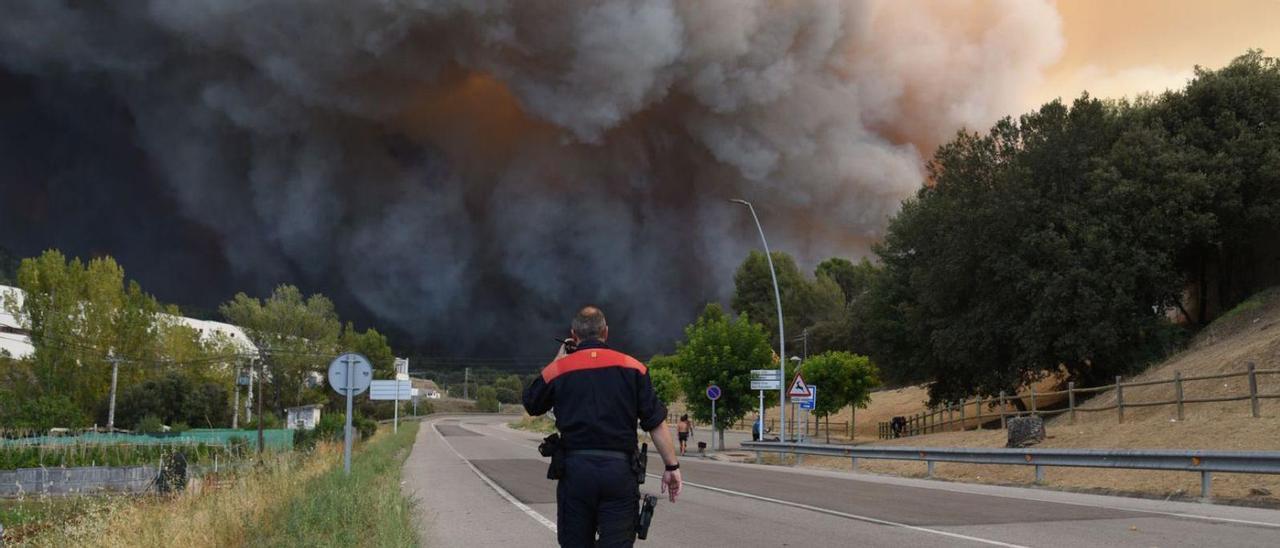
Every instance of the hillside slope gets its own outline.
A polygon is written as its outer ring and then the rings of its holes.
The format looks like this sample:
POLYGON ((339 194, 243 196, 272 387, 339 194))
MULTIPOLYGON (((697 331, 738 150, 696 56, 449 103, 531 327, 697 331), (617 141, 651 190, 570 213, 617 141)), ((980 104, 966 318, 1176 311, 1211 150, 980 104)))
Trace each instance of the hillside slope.
MULTIPOLYGON (((1173 448, 1243 450, 1280 450, 1280 399, 1263 399, 1260 405, 1260 418, 1251 418, 1249 401, 1187 404, 1183 421, 1177 421, 1175 405, 1125 409, 1125 423, 1118 423, 1116 412, 1078 413, 1074 425, 1065 414, 1047 422, 1045 447, 1116 448, 1173 448)), ((1259 369, 1280 369, 1280 289, 1271 289, 1250 299, 1199 333, 1186 349, 1125 382, 1170 379, 1176 370, 1186 377, 1243 371, 1250 361, 1259 369)), ((1162 497, 1190 497, 1198 493, 1198 478, 1195 474, 1139 471, 1114 471, 1060 468, 1047 471, 1049 485, 1071 489, 1125 492, 1162 497)), ((1256 503, 1280 505, 1280 477, 1220 474, 1213 478, 1214 496, 1256 503)), ((939 463, 936 467, 937 475, 951 480, 1025 484, 1034 476, 1031 467, 1004 467, 939 463)), ((1005 441, 1003 430, 942 433, 882 442, 895 445, 1002 447, 1005 441)), ((1239 378, 1184 382, 1185 398, 1205 398, 1247 394, 1247 379, 1239 378)), ((1125 404, 1173 399, 1172 384, 1124 388, 1125 404)), ((914 475, 924 474, 924 463, 869 462, 862 466, 869 471, 914 475)), ((1280 375, 1258 375, 1260 394, 1280 394, 1280 375)), ((1114 405, 1115 391, 1108 391, 1079 404, 1084 408, 1114 405)), ((812 459, 806 464, 842 468, 850 466, 844 461, 812 459)), ((884 401, 896 401, 909 392, 909 388, 884 401)))

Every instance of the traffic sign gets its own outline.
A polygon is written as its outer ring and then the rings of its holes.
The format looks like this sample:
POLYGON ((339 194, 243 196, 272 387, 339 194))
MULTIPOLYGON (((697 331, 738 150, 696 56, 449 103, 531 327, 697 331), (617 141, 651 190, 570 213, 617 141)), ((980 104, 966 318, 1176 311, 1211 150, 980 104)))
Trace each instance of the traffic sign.
POLYGON ((350 387, 353 395, 359 395, 369 388, 372 378, 372 367, 368 359, 359 354, 349 353, 338 356, 331 362, 328 372, 329 385, 339 394, 346 395, 348 368, 350 366, 350 387))
POLYGON ((399 380, 373 380, 370 385, 370 400, 409 400, 412 396, 412 390, 411 383, 399 380))
POLYGON ((768 369, 764 370, 751 370, 750 375, 750 388, 754 390, 779 390, 782 388, 781 375, 781 371, 774 369, 768 369))
POLYGON ((711 400, 714 401, 718 400, 721 396, 721 388, 715 385, 711 385, 707 387, 706 392, 707 397, 711 400))
POLYGON ((788 396, 792 398, 807 398, 811 396, 811 392, 800 374, 798 373, 793 381, 789 390, 788 391, 788 396))

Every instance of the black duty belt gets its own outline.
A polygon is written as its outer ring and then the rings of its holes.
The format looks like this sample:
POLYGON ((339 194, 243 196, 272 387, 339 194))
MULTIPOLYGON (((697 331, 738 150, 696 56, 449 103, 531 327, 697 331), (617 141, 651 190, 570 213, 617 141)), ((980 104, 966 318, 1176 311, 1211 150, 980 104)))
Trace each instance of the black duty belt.
POLYGON ((566 455, 577 456, 596 456, 612 458, 623 460, 631 460, 632 454, 621 451, 611 450, 587 449, 571 450, 566 451, 566 455))

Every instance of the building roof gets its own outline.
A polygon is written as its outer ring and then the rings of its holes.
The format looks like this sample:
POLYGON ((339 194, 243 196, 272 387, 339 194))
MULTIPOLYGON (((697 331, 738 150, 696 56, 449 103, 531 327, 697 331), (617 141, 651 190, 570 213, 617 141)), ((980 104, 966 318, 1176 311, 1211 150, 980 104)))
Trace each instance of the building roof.
MULTIPOLYGON (((15 315, 11 314, 3 304, 6 297, 15 301, 18 307, 22 306, 26 295, 22 289, 10 286, 0 285, 0 350, 6 350, 12 357, 21 358, 34 353, 34 348, 25 332, 26 328, 15 315)), ((218 322, 190 318, 161 313, 161 317, 174 320, 198 331, 203 339, 221 334, 233 343, 239 353, 257 353, 257 348, 242 329, 234 325, 218 322)))

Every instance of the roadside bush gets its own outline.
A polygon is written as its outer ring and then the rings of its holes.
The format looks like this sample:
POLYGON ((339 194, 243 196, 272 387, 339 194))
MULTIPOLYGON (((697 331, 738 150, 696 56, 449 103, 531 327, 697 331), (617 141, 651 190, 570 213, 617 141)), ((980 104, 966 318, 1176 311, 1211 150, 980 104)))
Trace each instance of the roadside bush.
POLYGON ((164 423, 157 415, 147 415, 137 422, 134 429, 137 433, 146 434, 151 434, 162 433, 164 430, 164 423))
POLYGON ((259 417, 263 422, 263 427, 266 429, 276 429, 281 428, 282 422, 273 412, 267 410, 262 416, 258 417, 251 421, 247 421, 242 428, 244 430, 255 430, 258 428, 257 424, 259 417))
MULTIPOLYGON (((12 400, 7 401, 0 405, 0 424, 6 429, 47 431, 51 428, 58 427, 74 428, 88 426, 89 420, 75 403, 66 395, 45 395, 30 399, 22 399, 20 395, 15 393, 12 400)), ((8 399, 10 394, 1 395, 8 399)))
POLYGON ((378 427, 376 421, 357 414, 353 420, 353 428, 358 431, 362 439, 366 440, 372 437, 376 432, 378 427))

